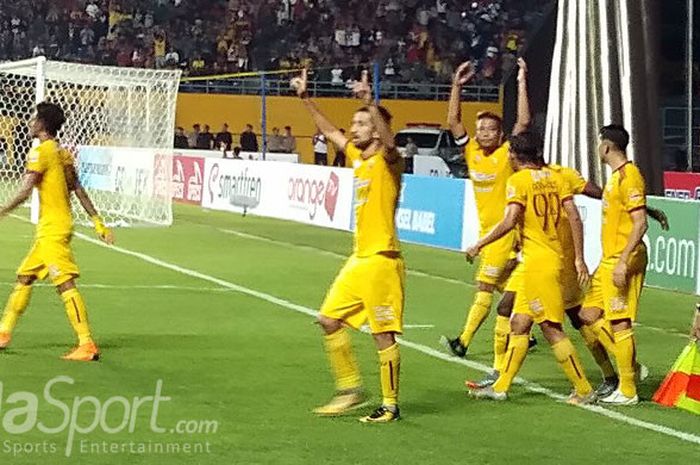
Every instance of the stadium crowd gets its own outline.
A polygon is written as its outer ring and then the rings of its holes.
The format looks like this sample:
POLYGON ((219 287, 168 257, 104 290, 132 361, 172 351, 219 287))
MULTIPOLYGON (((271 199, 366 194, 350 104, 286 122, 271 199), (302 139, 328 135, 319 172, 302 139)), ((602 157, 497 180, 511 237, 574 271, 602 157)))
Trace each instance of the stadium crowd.
POLYGON ((470 57, 478 63, 477 84, 497 84, 503 73, 515 65, 515 58, 524 45, 527 30, 533 28, 550 0, 175 0, 3 0, 0 10, 0 61, 43 55, 53 59, 110 65, 157 68, 180 67, 190 75, 310 66, 319 70, 317 78, 341 84, 363 63, 378 60, 383 66, 384 79, 395 82, 448 82, 456 64, 470 57))

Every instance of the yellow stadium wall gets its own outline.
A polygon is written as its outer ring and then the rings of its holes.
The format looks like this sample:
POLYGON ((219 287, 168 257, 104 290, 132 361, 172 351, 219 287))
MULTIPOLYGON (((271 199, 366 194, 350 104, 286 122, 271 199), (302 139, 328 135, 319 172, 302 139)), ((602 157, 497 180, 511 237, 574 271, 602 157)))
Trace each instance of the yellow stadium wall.
MULTIPOLYGON (((240 134, 248 122, 254 126, 256 134, 261 135, 261 98, 257 96, 238 96, 211 94, 180 93, 178 97, 176 123, 189 133, 194 123, 209 124, 213 133, 218 132, 224 122, 228 123, 231 133, 240 134)), ((304 163, 313 163, 313 155, 311 138, 315 132, 315 126, 300 101, 293 97, 267 97, 267 128, 269 133, 275 127, 291 126, 297 141, 297 148, 304 163)), ((447 101, 385 100, 381 103, 394 115, 393 129, 397 131, 403 128, 409 123, 430 123, 445 124, 447 108, 447 101)), ((314 100, 330 120, 340 127, 348 128, 354 111, 359 107, 359 101, 347 98, 319 98, 314 100)), ((500 103, 470 103, 462 104, 463 119, 470 129, 475 124, 477 112, 490 111, 501 114, 503 109, 500 103)), ((237 146, 238 137, 234 135, 234 140, 237 146)))

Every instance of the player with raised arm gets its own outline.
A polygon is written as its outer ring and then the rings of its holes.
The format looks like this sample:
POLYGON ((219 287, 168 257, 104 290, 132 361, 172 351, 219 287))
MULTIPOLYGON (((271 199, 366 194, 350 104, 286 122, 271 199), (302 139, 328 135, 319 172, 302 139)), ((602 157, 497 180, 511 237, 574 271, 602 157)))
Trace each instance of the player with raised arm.
POLYGON ((587 379, 574 346, 563 331, 564 305, 561 283, 564 255, 560 238, 559 223, 566 220, 573 240, 577 281, 582 285, 588 280, 588 272, 583 256, 583 227, 569 187, 560 173, 547 168, 540 154, 540 146, 535 136, 527 132, 511 137, 510 158, 516 173, 509 178, 507 188, 507 206, 504 219, 467 251, 469 257, 474 258, 486 247, 518 227, 522 230, 522 268, 516 296, 507 352, 498 378, 493 385, 472 389, 471 394, 478 398, 488 397, 497 400, 505 400, 512 381, 520 369, 528 351, 528 337, 534 322, 540 326, 545 337, 552 346, 556 359, 574 387, 574 391, 569 399, 570 403, 587 403, 593 399, 593 391, 587 379))
POLYGON ((93 221, 98 236, 109 245, 113 243, 113 234, 103 223, 88 196, 79 183, 71 154, 59 145, 56 137, 65 121, 64 111, 56 104, 44 102, 37 105, 36 114, 30 123, 31 136, 39 140, 39 145, 31 149, 27 157, 26 171, 21 187, 12 200, 0 209, 0 219, 28 200, 33 188, 37 188, 39 195, 39 217, 34 244, 17 271, 17 281, 7 303, 0 325, 0 348, 7 348, 18 320, 28 305, 32 290, 32 284, 38 279, 50 278, 64 303, 67 316, 78 338, 78 346, 62 358, 67 360, 90 361, 99 359, 99 350, 92 338, 84 302, 74 280, 80 275, 70 246, 73 230, 73 221, 70 202, 70 192, 73 191, 93 221))
POLYGON ((395 216, 401 185, 403 161, 395 145, 394 136, 390 128, 391 117, 387 110, 372 101, 367 71, 363 72, 361 81, 354 85, 353 92, 366 104, 354 113, 350 130, 350 140, 320 112, 307 93, 307 74, 305 69, 301 76, 292 80, 292 84, 322 134, 338 148, 344 149, 354 169, 355 181, 355 229, 353 253, 339 273, 322 304, 318 320, 324 332, 324 340, 336 386, 336 395, 329 403, 314 410, 316 414, 329 416, 342 414, 365 405, 359 369, 352 350, 350 338, 344 326, 359 329, 367 320, 377 348, 380 365, 380 377, 383 402, 373 413, 360 419, 364 422, 383 423, 399 419, 398 395, 400 358, 396 335, 402 333, 405 271, 395 224, 395 216))
MULTIPOLYGON (((469 137, 461 119, 461 88, 468 83, 476 73, 471 63, 465 62, 456 71, 453 81, 448 114, 448 124, 458 144, 464 147, 466 161, 473 186, 479 218, 480 235, 483 236, 502 220, 506 204, 506 181, 513 173, 508 156, 509 142, 504 140, 501 117, 485 111, 477 116, 475 138, 469 137)), ((443 336, 442 342, 454 356, 461 357, 465 356, 474 335, 489 314, 492 304, 494 291, 504 284, 512 267, 507 267, 513 258, 514 233, 508 233, 481 251, 480 265, 477 277, 477 292, 468 313, 462 333, 456 338, 451 339, 443 336)), ((524 59, 519 59, 518 90, 518 117, 512 134, 519 134, 529 127, 531 119, 527 91, 527 67, 524 59)), ((497 318, 495 334, 508 333, 509 323, 507 319, 497 318)), ((505 338, 495 340, 494 344, 506 344, 505 338)))

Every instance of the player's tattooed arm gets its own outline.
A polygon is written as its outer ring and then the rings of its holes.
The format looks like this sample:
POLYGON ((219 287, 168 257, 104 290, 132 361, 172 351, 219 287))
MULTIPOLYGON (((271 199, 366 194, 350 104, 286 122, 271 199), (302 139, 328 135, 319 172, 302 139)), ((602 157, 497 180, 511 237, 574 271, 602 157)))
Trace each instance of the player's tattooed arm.
POLYGON ((315 124, 324 136, 338 148, 344 149, 348 141, 344 134, 323 115, 314 102, 310 98, 308 92, 308 73, 307 69, 303 69, 301 75, 292 79, 290 86, 294 89, 313 119, 315 124))
POLYGON ((469 83, 474 76, 476 72, 471 62, 465 62, 460 65, 455 72, 453 79, 452 86, 448 108, 447 123, 456 141, 467 140, 467 132, 462 122, 461 107, 461 95, 463 86, 469 83))
POLYGON ((75 171, 75 167, 71 164, 64 167, 64 171, 67 185, 70 191, 74 192, 80 203, 83 208, 92 220, 94 228, 99 238, 109 245, 114 244, 114 236, 110 228, 105 225, 88 194, 83 188, 75 171))
POLYGON ((13 198, 5 205, 0 210, 0 218, 5 216, 22 204, 30 197, 32 190, 41 180, 43 174, 33 171, 27 171, 20 187, 13 198))
MULTIPOLYGON (((668 218, 664 211, 647 206, 647 215, 659 223, 664 232, 669 230, 669 223, 668 218)), ((601 188, 594 183, 589 181, 586 185, 582 193, 582 194, 595 199, 602 199, 603 192, 601 188)))
POLYGON ((483 248, 503 237, 515 228, 521 221, 522 216, 524 212, 524 207, 518 203, 510 203, 506 209, 504 219, 474 245, 468 248, 466 252, 466 259, 470 262, 474 260, 483 248))
POLYGON ((531 124, 531 115, 529 97, 527 83, 527 64, 523 58, 519 58, 518 61, 519 70, 517 79, 518 83, 517 119, 516 123, 513 129, 513 134, 515 135, 527 131, 531 124))

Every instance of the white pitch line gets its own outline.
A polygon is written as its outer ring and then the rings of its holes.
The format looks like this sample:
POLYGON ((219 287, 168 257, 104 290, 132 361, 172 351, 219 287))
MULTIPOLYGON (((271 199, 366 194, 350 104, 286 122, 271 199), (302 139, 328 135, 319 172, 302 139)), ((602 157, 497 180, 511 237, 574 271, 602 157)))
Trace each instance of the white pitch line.
MULTIPOLYGON (((167 290, 188 291, 211 292, 232 292, 232 290, 219 287, 205 287, 183 286, 166 284, 162 285, 119 285, 92 283, 80 283, 79 288, 88 288, 114 290, 167 290)), ((49 288, 54 287, 51 283, 39 283, 33 285, 39 287, 45 287, 49 288)), ((11 286, 15 284, 15 282, 0 282, 0 285, 11 286)))
MULTIPOLYGON (((233 230, 220 228, 219 231, 228 234, 243 238, 299 250, 313 252, 322 255, 342 259, 347 259, 347 256, 311 246, 307 246, 268 238, 268 237, 254 235, 233 230)), ((430 274, 426 272, 408 269, 407 274, 419 277, 433 279, 452 284, 475 288, 476 286, 472 283, 442 276, 430 274)), ((650 326, 635 322, 635 326, 648 330, 658 332, 677 337, 688 338, 688 334, 681 333, 677 331, 650 326)))
MULTIPOLYGON (((272 304, 313 317, 317 315, 316 311, 309 308, 263 292, 252 289, 193 270, 176 265, 142 253, 116 246, 109 246, 97 240, 80 233, 76 233, 76 237, 113 251, 140 259, 148 263, 188 276, 210 282, 218 285, 272 304)), ((596 405, 583 405, 577 407, 627 424, 659 433, 679 439, 683 441, 700 445, 700 436, 654 423, 641 420, 596 405)), ((473 361, 452 357, 427 346, 400 338, 400 344, 438 359, 466 366, 482 372, 491 372, 491 367, 473 361)), ((517 378, 516 382, 523 385, 529 391, 543 394, 558 401, 565 399, 566 397, 540 385, 517 378)))
MULTIPOLYGON (((284 247, 297 249, 297 250, 313 252, 317 254, 345 260, 348 256, 310 246, 301 245, 288 242, 271 239, 266 237, 249 234, 229 229, 219 229, 220 232, 240 237, 245 239, 249 239, 272 244, 284 247)), ((420 271, 408 269, 407 274, 415 276, 433 279, 453 284, 469 287, 475 287, 473 284, 455 279, 427 273, 420 271)))

